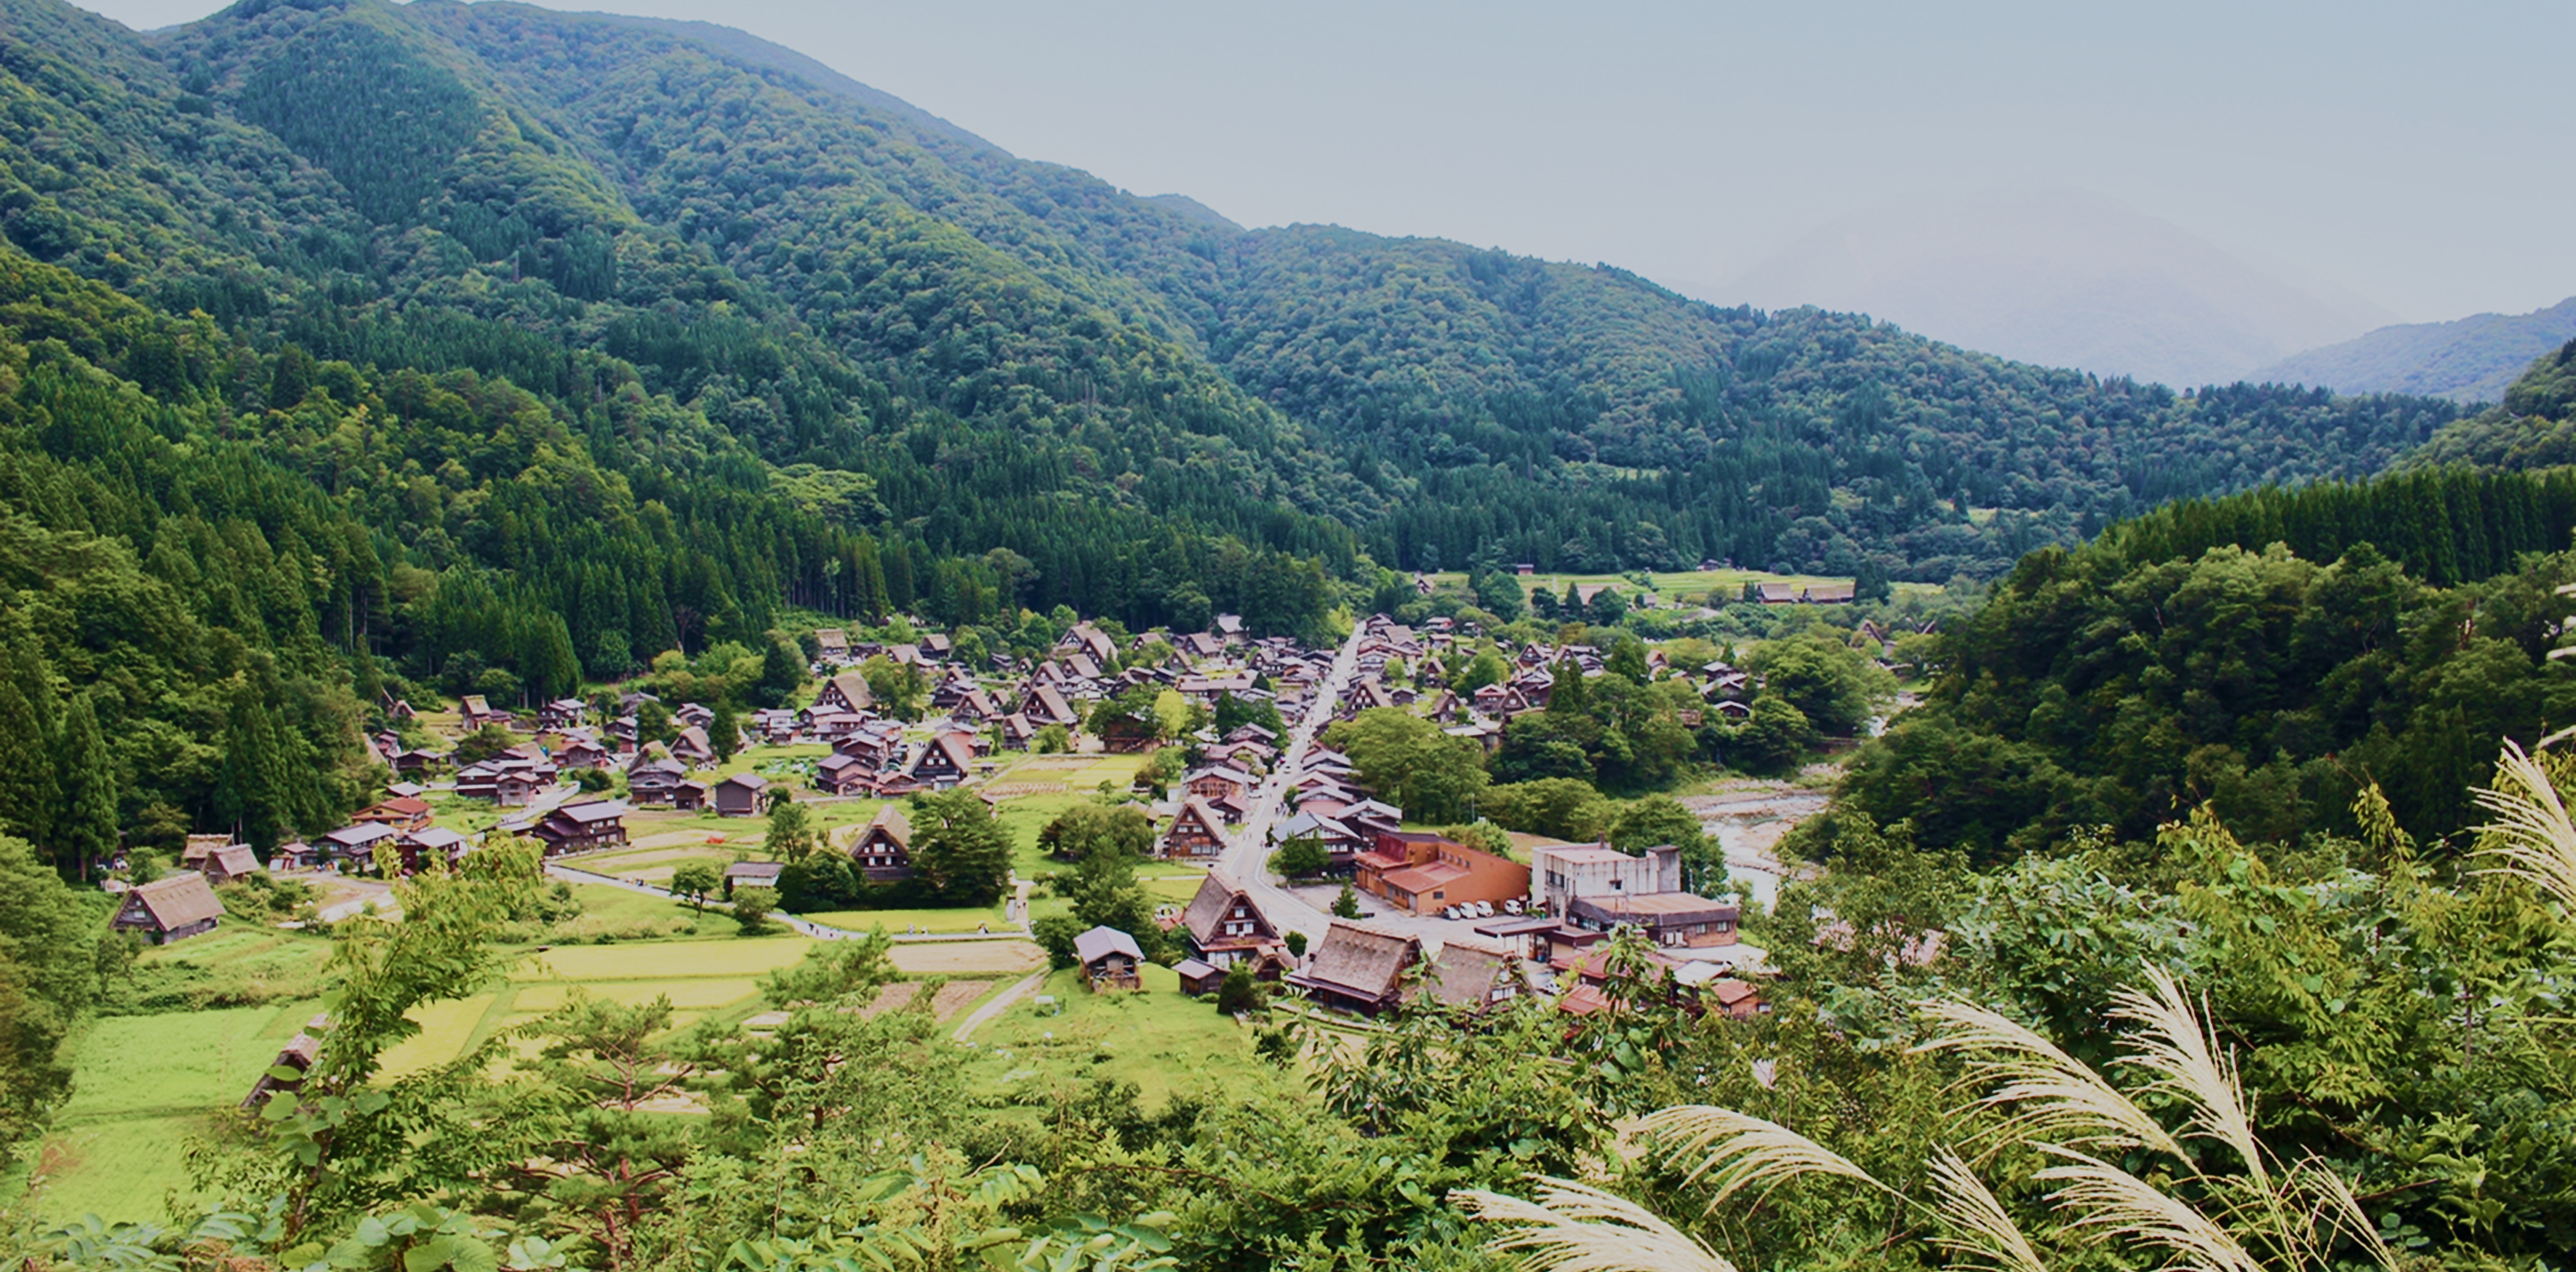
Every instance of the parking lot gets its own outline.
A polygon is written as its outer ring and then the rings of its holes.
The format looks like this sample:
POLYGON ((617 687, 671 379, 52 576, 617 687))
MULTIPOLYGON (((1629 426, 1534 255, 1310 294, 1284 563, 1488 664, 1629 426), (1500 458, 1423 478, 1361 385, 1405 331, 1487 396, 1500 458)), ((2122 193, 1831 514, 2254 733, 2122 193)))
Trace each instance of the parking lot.
MULTIPOLYGON (((1384 930, 1403 932, 1442 943, 1455 940, 1486 948, 1500 948, 1506 943, 1474 933, 1474 927, 1503 921, 1506 917, 1498 907, 1492 918, 1450 920, 1436 916, 1419 916, 1391 907, 1376 897, 1354 891, 1362 912, 1362 922, 1384 930)), ((1285 891, 1327 913, 1340 892, 1340 884, 1294 886, 1285 891)))

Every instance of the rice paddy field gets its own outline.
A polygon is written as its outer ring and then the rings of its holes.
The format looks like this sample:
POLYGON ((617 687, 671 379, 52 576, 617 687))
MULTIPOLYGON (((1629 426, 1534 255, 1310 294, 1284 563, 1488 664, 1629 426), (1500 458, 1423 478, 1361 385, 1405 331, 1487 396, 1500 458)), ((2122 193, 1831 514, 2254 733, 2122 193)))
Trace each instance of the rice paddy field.
MULTIPOLYGON (((212 1131, 303 1024, 315 1014, 329 938, 239 925, 143 956, 176 978, 221 989, 226 1001, 260 1001, 262 1005, 101 1018, 73 1043, 76 1089, 33 1163, 37 1211, 46 1219, 165 1220, 172 1197, 189 1210, 184 1144, 212 1131)), ((673 899, 601 885, 576 885, 585 915, 564 933, 573 940, 653 932, 652 938, 525 950, 482 992, 415 1012, 420 1033, 386 1053, 384 1071, 393 1077, 441 1065, 588 992, 629 1004, 668 998, 676 1028, 707 1019, 754 1020, 759 978, 802 959, 812 941, 789 933, 745 939, 723 914, 698 915, 673 899)), ((1070 972, 1053 972, 1038 993, 1055 997, 1055 1014, 1039 1015, 1030 994, 976 1031, 970 1062, 994 1089, 1113 1070, 1159 1099, 1204 1075, 1244 1070, 1251 1031, 1180 995, 1169 970, 1149 967, 1147 993, 1091 996, 1070 972)), ((1035 844, 1040 827, 1106 788, 1126 792, 1142 760, 1132 755, 1009 756, 985 784, 1014 843, 1014 871, 1024 880, 1059 868, 1035 844)), ((663 887, 680 864, 760 859, 765 820, 648 809, 629 817, 630 846, 566 862, 584 871, 663 887)), ((1045 968, 1044 954, 1022 939, 898 944, 893 961, 908 978, 945 978, 932 1009, 945 1020, 1045 968)), ((826 747, 752 747, 721 771, 755 771, 798 790, 825 831, 865 824, 883 804, 874 800, 817 800, 804 792, 804 775, 826 747)), ((965 909, 856 911, 805 916, 845 930, 960 934, 1012 930, 1001 906, 965 909)), ((1198 887, 1203 867, 1154 863, 1141 876, 1158 903, 1182 906, 1198 887)), ((438 823, 477 834, 502 818, 502 811, 440 793, 429 796, 438 823)), ((878 1011, 911 1000, 918 983, 891 986, 878 1011)), ((1037 897, 1032 918, 1068 910, 1061 898, 1037 897)))

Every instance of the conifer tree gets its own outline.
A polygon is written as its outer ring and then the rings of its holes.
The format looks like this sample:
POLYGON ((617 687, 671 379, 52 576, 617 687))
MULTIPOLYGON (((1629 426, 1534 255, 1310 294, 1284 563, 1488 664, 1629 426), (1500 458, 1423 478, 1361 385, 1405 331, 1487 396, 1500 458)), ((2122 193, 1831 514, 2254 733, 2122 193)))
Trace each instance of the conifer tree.
POLYGON ((118 797, 115 776, 92 699, 94 690, 75 695, 65 716, 61 740, 56 750, 56 786, 60 800, 54 831, 55 868, 67 878, 86 878, 93 867, 112 859, 118 846, 118 797))

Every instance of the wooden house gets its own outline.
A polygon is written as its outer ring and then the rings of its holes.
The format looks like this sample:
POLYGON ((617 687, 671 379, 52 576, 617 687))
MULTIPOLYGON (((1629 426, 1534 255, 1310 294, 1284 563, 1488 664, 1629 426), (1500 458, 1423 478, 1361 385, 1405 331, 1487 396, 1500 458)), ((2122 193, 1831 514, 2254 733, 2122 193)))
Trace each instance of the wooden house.
POLYGON ((378 851, 380 857, 389 849, 402 875, 408 877, 420 873, 429 862, 440 861, 451 867, 461 862, 472 848, 472 843, 462 834, 451 829, 432 827, 407 834, 378 851))
POLYGON ((867 711, 873 704, 873 698, 864 676, 856 670, 838 672, 823 684, 814 701, 813 708, 817 713, 826 712, 857 713, 867 711))
POLYGON ((913 872, 909 845, 913 830, 900 804, 888 804, 879 810, 853 843, 850 852, 852 863, 868 883, 888 883, 910 878, 913 872))
POLYGON ((1075 953, 1086 983, 1095 992, 1110 990, 1136 990, 1142 988, 1141 967, 1145 959, 1135 939, 1125 932, 1102 926, 1081 933, 1076 939, 1075 953))
POLYGON ((469 694, 460 699, 460 719, 467 730, 478 729, 486 724, 507 724, 509 720, 508 713, 491 709, 485 695, 469 694))
POLYGON ((1397 1005, 1402 995, 1404 973, 1423 961, 1422 943, 1417 937, 1334 920, 1304 968, 1286 975, 1287 985, 1303 990, 1319 1004, 1374 1016, 1397 1005))
POLYGON ((623 818, 630 809, 623 801, 601 800, 560 806, 548 812, 535 828, 534 834, 544 845, 544 855, 550 857, 621 845, 628 841, 623 818))
POLYGON ((908 767, 907 774, 924 787, 936 790, 950 789, 962 782, 972 773, 973 737, 965 732, 946 732, 932 738, 908 767))
POLYGON ((183 847, 181 865, 184 869, 202 871, 207 860, 216 852, 233 845, 236 841, 232 835, 225 833, 187 834, 183 847))
POLYGON ((1438 958, 1432 961, 1418 991, 1418 1000, 1453 1010, 1476 1013, 1492 1010, 1518 997, 1538 991, 1522 959, 1516 954, 1481 948, 1454 940, 1445 942, 1438 958))
POLYGON ((671 805, 676 811, 695 812, 706 809, 710 803, 711 789, 707 783, 692 779, 679 782, 672 789, 671 805))
POLYGON ((1210 870, 1182 914, 1181 925, 1192 956, 1222 971, 1242 962, 1253 967, 1256 977, 1275 981, 1290 968, 1283 935, 1249 895, 1219 871, 1210 870))
POLYGON ((628 771, 629 797, 642 805, 669 805, 673 803, 679 786, 687 780, 687 768, 668 757, 643 758, 628 771))
POLYGON ((743 861, 729 865, 723 875, 723 891, 726 898, 731 899, 737 887, 757 887, 776 888, 783 872, 784 864, 779 862, 757 861, 743 861))
POLYGON ((302 1078, 319 1056, 320 1036, 327 1028, 328 1016, 325 1012, 311 1018, 302 1031, 293 1037, 256 1081, 240 1107, 249 1111, 258 1111, 273 1093, 292 1093, 300 1090, 302 1078), (300 1076, 286 1079, 277 1075, 281 1069, 300 1076))
POLYGON ((1228 974, 1226 969, 1219 968, 1195 958, 1187 958, 1174 965, 1174 971, 1184 994, 1196 997, 1216 993, 1228 974))
POLYGON ((582 727, 589 721, 590 705, 578 698, 566 697, 547 702, 538 709, 538 725, 541 730, 560 730, 582 727))
POLYGON ((431 823, 431 808, 426 802, 416 797, 397 796, 350 814, 352 823, 375 823, 385 825, 397 831, 409 831, 424 828, 431 823))
POLYGON ((768 780, 756 774, 740 773, 725 778, 712 787, 712 797, 715 810, 722 816, 751 816, 761 814, 763 796, 769 785, 768 780))
POLYGON ((1183 800, 1170 826, 1166 828, 1158 843, 1159 855, 1166 857, 1207 857, 1221 854, 1225 846, 1222 818, 1202 800, 1192 797, 1183 800))
POLYGON ((838 628, 817 629, 814 633, 819 661, 833 665, 846 665, 850 660, 850 644, 845 630, 838 628))
POLYGON ((115 930, 140 933, 148 942, 164 945, 215 930, 225 910, 202 873, 177 873, 127 891, 111 923, 115 930))
POLYGON ((694 724, 680 730, 669 744, 670 755, 675 759, 694 768, 708 766, 715 762, 716 754, 706 729, 694 724))
POLYGON ((837 752, 818 762, 812 781, 815 790, 823 794, 839 796, 867 793, 873 789, 876 769, 872 763, 847 753, 837 752))
POLYGON ((1060 724, 1070 729, 1079 726, 1080 716, 1060 689, 1054 685, 1038 683, 1032 685, 1019 706, 1017 713, 1025 716, 1037 727, 1042 728, 1052 724, 1060 724))
POLYGON ((1229 767, 1211 767, 1200 769, 1186 775, 1183 780, 1184 790, 1190 795, 1214 804, 1221 802, 1247 804, 1257 781, 1251 774, 1229 767))
POLYGON ((210 884, 219 885, 262 872, 262 867, 253 849, 248 844, 233 844, 209 853, 198 871, 210 884))

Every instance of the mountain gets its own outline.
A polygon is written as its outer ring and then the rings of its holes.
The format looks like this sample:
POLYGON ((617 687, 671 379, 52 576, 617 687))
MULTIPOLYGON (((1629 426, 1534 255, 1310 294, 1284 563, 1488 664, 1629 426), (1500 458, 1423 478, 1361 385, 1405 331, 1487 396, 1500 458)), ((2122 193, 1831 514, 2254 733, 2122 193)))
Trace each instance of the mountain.
POLYGON ((2520 315, 2481 314, 2449 322, 2387 326, 2346 342, 2305 351, 2260 369, 2251 376, 2258 381, 2322 385, 2344 393, 2392 392, 2445 397, 2465 403, 2496 402, 2533 360, 2576 336, 2576 297, 2551 307, 2520 315))
POLYGON ((1799 241, 1723 285, 1723 294, 1762 304, 1808 304, 1867 312, 1942 340, 2010 358, 2186 387, 2230 383, 2285 354, 2362 332, 2388 316, 2357 298, 2321 296, 2267 275, 2172 224, 2086 191, 2061 188, 1907 200, 1846 218, 1799 241))
POLYGON ((2441 428, 2423 447, 2401 459, 2398 466, 2411 469, 2464 466, 2491 471, 2520 471, 2576 464, 2576 338, 2539 357, 2503 391, 2501 403, 2441 428))
POLYGON ((2244 386, 2194 395, 1977 355, 1847 313, 1713 308, 1621 271, 1313 225, 1253 231, 1006 151, 796 55, 713 27, 444 0, 247 0, 199 23, 143 36, 55 0, 0 0, 0 563, 30 618, 0 627, 0 674, 33 721, 0 757, 0 826, 50 827, 86 785, 47 758, 103 750, 121 826, 239 826, 262 842, 327 825, 368 785, 359 729, 387 699, 434 692, 542 699, 672 652, 759 655, 790 607, 872 622, 914 612, 996 649, 1045 641, 1056 609, 1196 629, 1224 610, 1263 632, 1312 632, 1405 567, 1528 560, 1550 570, 1664 567, 1715 557, 1815 571, 1980 577, 2162 499, 2372 472, 2460 414, 2443 400, 2244 386))
MULTIPOLYGON (((498 350, 595 357, 632 368, 642 391, 698 413, 770 464, 864 474, 883 518, 852 527, 960 559, 1003 547, 1031 563, 1014 600, 1094 606, 1145 623, 1194 614, 1204 588, 1178 559, 1147 559, 1168 527, 1313 559, 1328 573, 1484 558, 1588 570, 1672 565, 1710 557, 1847 573, 1872 557, 1897 578, 1994 573, 2023 552, 2167 497, 2369 471, 2445 423, 2450 409, 2411 399, 2335 399, 2313 394, 2183 396, 1966 353, 1846 314, 1711 308, 1622 272, 1317 226, 1245 231, 1191 203, 1133 197, 1075 170, 1026 160, 790 52, 718 28, 491 4, 247 0, 209 20, 146 37, 86 28, 83 63, 124 60, 157 110, 278 159, 234 226, 199 225, 191 243, 266 226, 257 269, 157 262, 140 281, 234 322, 249 286, 269 335, 353 364, 427 363, 417 331, 473 329, 481 371, 526 379, 498 350)), ((121 165, 239 189, 242 171, 146 140, 121 165)), ((134 219, 114 200, 74 201, 101 224, 134 219)), ((150 218, 102 235, 169 233, 150 218)), ((962 566, 989 597, 1000 576, 962 566)), ((1210 603, 1268 608, 1233 591, 1210 603)))

